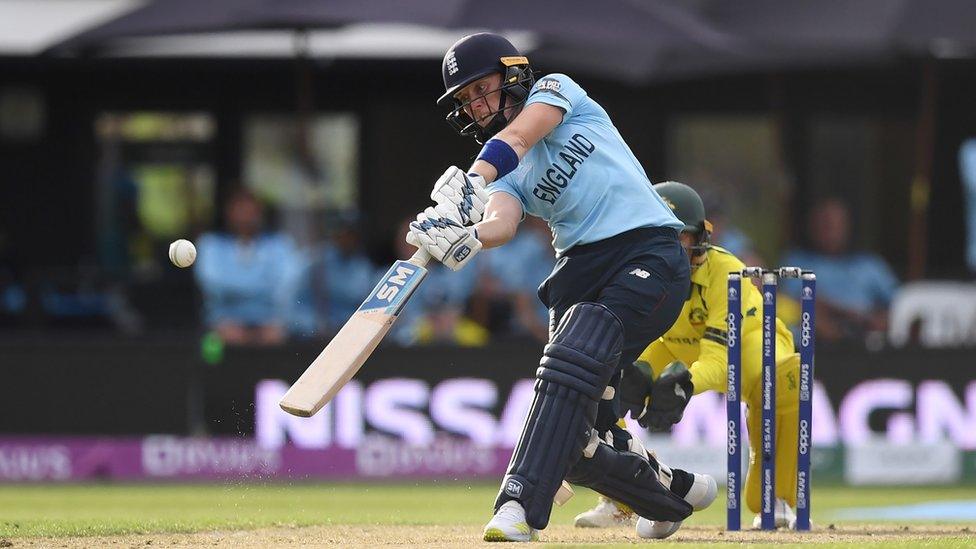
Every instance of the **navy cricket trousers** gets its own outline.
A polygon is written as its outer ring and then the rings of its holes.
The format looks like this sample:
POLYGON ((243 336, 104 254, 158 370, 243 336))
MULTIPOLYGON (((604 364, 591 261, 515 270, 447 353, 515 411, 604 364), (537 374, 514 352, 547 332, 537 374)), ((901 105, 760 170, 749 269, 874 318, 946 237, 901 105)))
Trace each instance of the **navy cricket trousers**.
MULTIPOLYGON (((634 229, 604 240, 572 247, 558 260, 552 273, 539 288, 539 297, 550 310, 550 335, 554 332, 561 318, 570 307, 579 302, 597 302, 606 306, 623 322, 624 336, 620 365, 632 363, 650 343, 664 334, 677 319, 690 290, 690 265, 688 257, 679 240, 677 231, 666 226, 634 229)), ((611 411, 602 406, 597 428, 602 431, 620 416, 619 398, 614 398, 611 411), (607 417, 608 411, 616 417, 607 417)), ((620 370, 618 365, 618 371, 610 381, 616 389, 620 370)))

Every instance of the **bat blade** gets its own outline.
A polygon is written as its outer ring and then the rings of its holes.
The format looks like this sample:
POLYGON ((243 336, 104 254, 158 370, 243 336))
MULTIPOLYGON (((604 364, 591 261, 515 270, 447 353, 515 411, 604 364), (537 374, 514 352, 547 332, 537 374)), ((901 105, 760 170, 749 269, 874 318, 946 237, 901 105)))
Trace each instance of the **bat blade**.
POLYGON ((419 251, 407 261, 397 261, 383 277, 363 303, 283 397, 279 404, 284 411, 300 417, 310 417, 324 407, 359 370, 388 332, 406 303, 428 273, 425 266, 430 257, 424 251, 419 251))

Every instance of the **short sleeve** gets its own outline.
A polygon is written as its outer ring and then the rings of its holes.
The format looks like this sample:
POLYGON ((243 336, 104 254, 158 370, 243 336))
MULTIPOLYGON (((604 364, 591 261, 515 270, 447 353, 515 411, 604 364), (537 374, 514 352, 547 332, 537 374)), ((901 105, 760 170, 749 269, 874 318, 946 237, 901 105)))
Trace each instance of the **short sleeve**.
POLYGON ((586 96, 586 92, 574 81, 565 74, 554 73, 541 78, 533 85, 525 106, 535 103, 543 103, 560 108, 565 112, 563 121, 572 116, 575 110, 586 96))
POLYGON ((499 179, 490 184, 487 189, 487 193, 491 196, 498 192, 503 192, 514 197, 519 201, 523 211, 523 218, 527 207, 526 199, 525 198, 518 188, 510 174, 510 175, 499 179))

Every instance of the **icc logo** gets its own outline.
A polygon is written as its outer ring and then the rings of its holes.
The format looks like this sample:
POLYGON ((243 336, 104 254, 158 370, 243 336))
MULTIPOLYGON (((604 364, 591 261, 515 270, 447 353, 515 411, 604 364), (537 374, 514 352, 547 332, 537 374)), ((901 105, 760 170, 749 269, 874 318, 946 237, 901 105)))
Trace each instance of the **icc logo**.
POLYGON ((813 297, 813 291, 812 289, 808 287, 804 287, 802 290, 802 299, 805 300, 811 300, 813 297))
POLYGON ((737 292, 735 288, 729 288, 728 291, 728 299, 733 300, 737 298, 737 292))
POLYGON ((773 299, 773 294, 770 292, 765 292, 763 295, 765 304, 771 304, 773 299))

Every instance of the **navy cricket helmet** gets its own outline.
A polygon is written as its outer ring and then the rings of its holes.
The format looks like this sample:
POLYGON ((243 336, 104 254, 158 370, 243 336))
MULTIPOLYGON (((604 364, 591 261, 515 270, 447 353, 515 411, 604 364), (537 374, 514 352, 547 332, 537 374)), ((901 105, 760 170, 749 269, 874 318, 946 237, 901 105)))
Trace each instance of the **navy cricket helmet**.
POLYGON ((491 33, 478 33, 462 38, 447 51, 442 64, 442 73, 446 92, 438 99, 437 105, 451 109, 446 118, 449 124, 463 136, 473 136, 477 142, 482 144, 504 128, 509 121, 505 115, 505 110, 524 104, 535 78, 528 61, 505 37, 491 33), (499 73, 503 77, 501 87, 462 103, 453 96, 470 83, 493 73, 499 73), (498 110, 490 113, 488 122, 483 126, 471 116, 470 104, 495 92, 500 93, 498 110))

